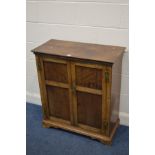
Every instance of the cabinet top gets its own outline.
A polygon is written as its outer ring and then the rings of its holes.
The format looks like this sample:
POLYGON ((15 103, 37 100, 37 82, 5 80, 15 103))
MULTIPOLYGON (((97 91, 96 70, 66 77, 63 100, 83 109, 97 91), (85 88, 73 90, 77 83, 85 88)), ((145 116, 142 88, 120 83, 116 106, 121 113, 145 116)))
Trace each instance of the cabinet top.
POLYGON ((82 59, 90 60, 95 61, 99 61, 103 62, 114 63, 117 58, 122 55, 125 49, 125 47, 116 46, 104 45, 95 44, 87 43, 74 42, 70 41, 56 40, 52 39, 32 50, 32 52, 37 53, 39 53, 51 55, 64 57, 68 57, 82 59))

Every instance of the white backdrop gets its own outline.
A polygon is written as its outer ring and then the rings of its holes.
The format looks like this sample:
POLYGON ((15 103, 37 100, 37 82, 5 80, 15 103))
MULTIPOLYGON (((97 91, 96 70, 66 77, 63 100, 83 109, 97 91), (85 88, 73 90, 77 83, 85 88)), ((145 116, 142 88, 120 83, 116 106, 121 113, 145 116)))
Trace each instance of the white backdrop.
POLYGON ((26 76, 27 80, 26 91, 26 101, 37 104, 41 104, 39 90, 34 55, 29 51, 33 48, 41 44, 50 39, 55 38, 53 39, 67 40, 85 42, 102 44, 117 45, 128 47, 126 51, 123 58, 122 73, 121 94, 120 109, 120 114, 121 124, 128 125, 129 121, 129 82, 129 72, 128 39, 128 0, 54 0, 56 1, 50 0, 45 1, 37 0, 27 0, 27 51, 26 55, 27 59, 27 71, 26 76))

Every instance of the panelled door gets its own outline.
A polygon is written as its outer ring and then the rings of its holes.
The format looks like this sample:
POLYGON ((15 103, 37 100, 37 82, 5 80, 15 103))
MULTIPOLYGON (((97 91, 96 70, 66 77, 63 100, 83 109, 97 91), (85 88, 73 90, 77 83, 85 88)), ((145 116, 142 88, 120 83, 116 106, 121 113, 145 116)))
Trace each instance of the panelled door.
POLYGON ((106 86, 104 78, 105 72, 105 66, 92 64, 78 63, 74 62, 76 63, 71 63, 72 80, 73 88, 73 97, 74 117, 74 123, 82 128, 98 132, 104 132, 105 128, 104 127, 104 122, 106 118, 104 111, 106 105, 105 104, 106 97, 105 94, 106 90, 106 86))
POLYGON ((42 82, 44 82, 45 88, 45 92, 44 97, 46 98, 45 101, 47 101, 47 107, 48 111, 45 112, 48 113, 48 119, 50 119, 58 122, 62 122, 70 124, 72 124, 73 120, 72 107, 72 100, 71 81, 70 64, 71 63, 64 60, 58 59, 56 59, 43 57, 42 59, 41 57, 41 63, 43 70, 42 75, 43 73, 43 77, 42 82))
POLYGON ((37 64, 40 64, 40 68, 38 65, 38 68, 41 80, 42 83, 40 84, 43 98, 42 100, 43 104, 44 113, 47 119, 74 125, 84 129, 99 132, 105 132, 105 121, 108 119, 105 112, 107 107, 106 102, 106 92, 105 71, 106 67, 102 65, 90 64, 83 63, 73 62, 67 60, 44 57, 40 57, 40 58, 36 56, 37 60, 37 64))

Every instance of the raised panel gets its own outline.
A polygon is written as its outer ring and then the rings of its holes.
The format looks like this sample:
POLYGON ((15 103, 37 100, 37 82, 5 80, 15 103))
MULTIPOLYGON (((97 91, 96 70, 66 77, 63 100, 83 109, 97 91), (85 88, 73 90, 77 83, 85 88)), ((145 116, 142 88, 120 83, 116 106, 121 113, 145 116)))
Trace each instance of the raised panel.
POLYGON ((102 119, 102 96, 100 95, 93 94, 81 92, 77 91, 77 119, 78 123, 87 125, 93 127, 101 129, 102 119))
POLYGON ((70 120, 70 112, 69 95, 69 90, 65 88, 61 88, 52 86, 46 86, 47 90, 48 101, 49 109, 50 116, 56 117, 59 118, 66 120, 70 120))
POLYGON ((76 84, 77 86, 81 86, 95 89, 102 89, 102 70, 100 69, 92 68, 81 66, 76 66, 75 64, 75 68, 76 84))
POLYGON ((67 68, 67 64, 60 63, 54 62, 52 62, 44 61, 43 65, 44 64, 45 80, 60 82, 64 83, 68 83, 68 77, 67 68))

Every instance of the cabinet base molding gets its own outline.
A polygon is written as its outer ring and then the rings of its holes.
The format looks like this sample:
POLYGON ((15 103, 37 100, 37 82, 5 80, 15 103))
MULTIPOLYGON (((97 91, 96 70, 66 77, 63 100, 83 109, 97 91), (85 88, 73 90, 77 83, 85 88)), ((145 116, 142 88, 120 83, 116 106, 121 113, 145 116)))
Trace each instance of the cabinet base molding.
POLYGON ((91 131, 84 129, 83 129, 80 127, 73 126, 65 123, 59 122, 48 120, 43 120, 43 127, 47 128, 51 127, 56 128, 64 129, 64 130, 73 132, 87 136, 93 139, 99 140, 101 143, 110 145, 112 144, 112 140, 116 130, 118 127, 120 122, 119 118, 116 122, 114 127, 110 135, 111 136, 107 136, 100 134, 102 133, 95 133, 91 131))

